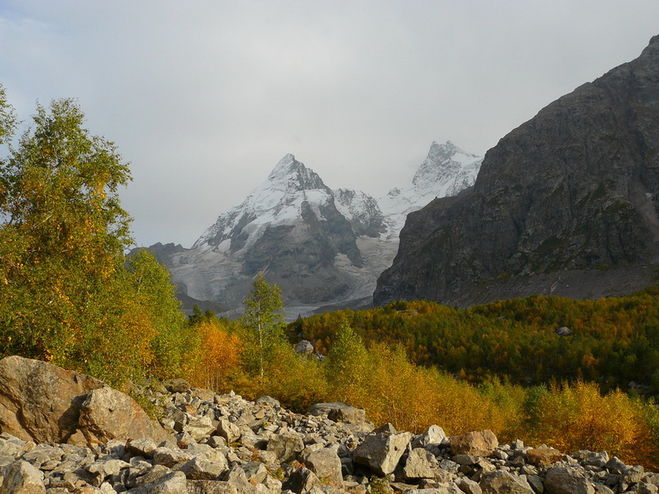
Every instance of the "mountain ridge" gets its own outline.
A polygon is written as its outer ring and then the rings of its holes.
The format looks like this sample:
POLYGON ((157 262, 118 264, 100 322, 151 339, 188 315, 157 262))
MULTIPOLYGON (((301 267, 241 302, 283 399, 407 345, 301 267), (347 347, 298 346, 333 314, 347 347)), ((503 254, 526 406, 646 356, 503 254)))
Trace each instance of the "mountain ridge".
POLYGON ((392 266, 379 277, 374 299, 376 305, 399 298, 408 299, 424 298, 463 306, 507 297, 546 293, 596 296, 625 294, 642 288, 652 282, 659 255, 658 217, 659 203, 659 37, 654 37, 639 58, 611 70, 593 82, 585 84, 540 110, 535 117, 513 130, 486 153, 481 170, 473 187, 450 199, 437 199, 419 211, 409 215, 401 234, 400 248, 392 266), (608 271, 608 287, 598 286, 602 271, 608 271))
POLYGON ((221 213, 213 224, 203 232, 190 249, 155 244, 151 249, 169 269, 187 309, 191 300, 214 302, 231 309, 237 308, 248 291, 251 278, 258 272, 264 272, 269 280, 281 286, 292 316, 318 307, 370 302, 377 276, 392 262, 398 245, 398 230, 407 211, 420 207, 433 198, 473 183, 480 162, 477 156, 464 152, 448 141, 444 144, 433 143, 410 186, 398 191, 398 202, 387 203, 387 212, 383 211, 379 200, 360 190, 344 188, 330 189, 315 171, 296 159, 293 154, 286 154, 274 167, 268 175, 240 204, 221 213))

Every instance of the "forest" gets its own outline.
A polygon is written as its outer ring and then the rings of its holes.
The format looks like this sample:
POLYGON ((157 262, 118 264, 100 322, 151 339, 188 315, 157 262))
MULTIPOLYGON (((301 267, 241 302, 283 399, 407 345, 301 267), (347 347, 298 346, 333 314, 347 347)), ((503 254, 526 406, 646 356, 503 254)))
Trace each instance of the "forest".
POLYGON ((43 360, 92 375, 129 392, 151 380, 183 376, 195 386, 240 393, 251 399, 266 394, 278 398, 284 405, 301 411, 318 401, 342 401, 364 408, 373 423, 392 422, 396 427, 417 432, 436 422, 450 434, 489 428, 504 441, 519 438, 534 444, 546 443, 567 452, 579 449, 605 450, 628 461, 656 468, 659 455, 659 412, 652 398, 659 388, 659 320, 657 287, 628 297, 582 302, 552 297, 534 297, 460 310, 427 302, 395 302, 385 307, 358 312, 340 311, 284 324, 280 289, 257 275, 242 318, 232 321, 197 311, 189 317, 181 312, 169 274, 146 250, 127 255, 133 245, 129 215, 121 206, 118 193, 130 180, 130 170, 114 143, 87 131, 82 111, 74 100, 60 100, 37 108, 28 128, 17 138, 18 120, 0 85, 0 144, 7 148, 0 156, 0 357, 15 354, 43 360), (319 354, 297 355, 291 343, 303 337, 313 341, 319 354), (569 327, 573 334, 563 337, 554 332, 559 325, 569 327))

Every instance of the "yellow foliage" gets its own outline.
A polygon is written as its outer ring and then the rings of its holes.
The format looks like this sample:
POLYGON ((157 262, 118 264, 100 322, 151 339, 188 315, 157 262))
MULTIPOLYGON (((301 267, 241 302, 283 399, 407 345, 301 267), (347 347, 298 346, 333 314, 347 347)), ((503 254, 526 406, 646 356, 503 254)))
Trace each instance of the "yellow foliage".
POLYGON ((226 391, 228 377, 239 369, 241 361, 242 342, 236 334, 230 332, 217 320, 201 321, 197 327, 199 347, 197 354, 192 356, 193 360, 190 375, 190 380, 193 385, 219 391, 226 391))
POLYGON ((602 396, 596 385, 591 383, 578 382, 568 386, 552 386, 551 391, 540 398, 538 405, 538 420, 534 425, 536 440, 547 443, 560 450, 569 452, 580 449, 587 449, 597 451, 606 451, 621 458, 628 463, 643 463, 647 465, 659 457, 657 445, 652 443, 650 430, 645 420, 640 406, 624 393, 618 390, 602 396))

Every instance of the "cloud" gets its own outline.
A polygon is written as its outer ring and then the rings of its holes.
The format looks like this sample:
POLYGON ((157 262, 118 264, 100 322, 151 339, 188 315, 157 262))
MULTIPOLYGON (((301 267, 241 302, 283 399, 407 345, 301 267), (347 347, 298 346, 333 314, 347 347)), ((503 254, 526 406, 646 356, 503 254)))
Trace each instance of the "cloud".
POLYGON ((222 211, 240 202, 287 151, 320 173, 328 185, 356 187, 375 194, 408 181, 433 139, 451 139, 469 151, 482 153, 549 102, 618 64, 636 57, 656 30, 659 6, 656 0, 621 2, 613 0, 504 1, 468 0, 461 2, 371 0, 355 1, 144 1, 116 0, 112 2, 14 0, 0 4, 0 78, 22 115, 31 114, 36 98, 44 102, 64 95, 77 97, 88 116, 89 129, 115 141, 132 165, 134 181, 123 194, 124 205, 135 218, 134 229, 139 244, 171 240, 189 245, 222 211))

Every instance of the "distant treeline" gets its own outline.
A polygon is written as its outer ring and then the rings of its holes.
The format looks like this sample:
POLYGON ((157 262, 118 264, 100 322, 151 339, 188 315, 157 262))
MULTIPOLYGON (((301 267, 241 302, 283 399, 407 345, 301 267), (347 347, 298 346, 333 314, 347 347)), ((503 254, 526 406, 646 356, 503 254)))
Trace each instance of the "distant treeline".
POLYGON ((640 389, 644 394, 659 395, 659 285, 629 296, 585 301, 552 296, 537 296, 496 302, 467 309, 457 309, 426 301, 394 302, 383 307, 360 311, 344 310, 297 320, 289 325, 289 334, 294 339, 302 337, 310 340, 321 353, 328 352, 340 323, 347 323, 367 342, 385 342, 402 344, 413 362, 424 366, 433 365, 474 383, 482 382, 494 376, 520 384, 536 384, 579 379, 596 382, 604 392, 618 387, 628 390, 640 389), (560 336, 555 331, 566 326, 572 333, 568 336, 560 336))

